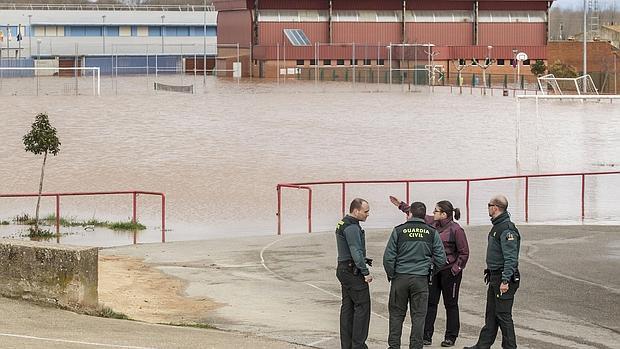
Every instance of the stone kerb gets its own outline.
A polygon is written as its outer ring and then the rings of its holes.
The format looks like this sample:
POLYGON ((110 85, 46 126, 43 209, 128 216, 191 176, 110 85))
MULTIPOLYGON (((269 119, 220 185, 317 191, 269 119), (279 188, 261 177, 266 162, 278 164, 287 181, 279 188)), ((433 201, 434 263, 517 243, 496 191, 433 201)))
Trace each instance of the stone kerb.
POLYGON ((97 248, 80 247, 15 240, 0 239, 0 295, 7 297, 24 299, 39 302, 49 303, 59 306, 72 309, 85 309, 98 307, 98 252, 97 248))

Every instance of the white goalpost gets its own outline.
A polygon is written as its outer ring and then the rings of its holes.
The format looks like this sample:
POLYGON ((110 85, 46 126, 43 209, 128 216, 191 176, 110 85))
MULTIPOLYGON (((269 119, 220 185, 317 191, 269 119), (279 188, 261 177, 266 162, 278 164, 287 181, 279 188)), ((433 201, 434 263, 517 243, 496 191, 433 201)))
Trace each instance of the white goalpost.
POLYGON ((391 73, 395 71, 401 72, 414 71, 414 78, 416 77, 415 72, 420 71, 428 72, 428 83, 430 86, 433 72, 433 60, 434 56, 432 49, 435 45, 430 43, 422 44, 410 44, 390 43, 388 47, 389 75, 389 84, 391 87, 393 78, 391 73), (397 68, 393 68, 393 60, 398 60, 402 62, 406 60, 413 60, 417 65, 418 58, 418 49, 425 49, 420 57, 426 61, 423 68, 405 68, 400 66, 397 68), (400 49, 401 57, 395 57, 394 52, 396 49, 400 49), (411 57, 411 53, 404 54, 407 49, 413 49, 413 57, 411 57))
POLYGON ((0 67, 0 95, 87 95, 100 96, 101 87, 100 78, 100 67, 55 67, 0 67))
POLYGON ((540 90, 543 95, 548 95, 550 90, 552 90, 554 95, 564 95, 566 91, 574 92, 570 94, 583 95, 598 95, 599 93, 590 75, 588 74, 575 78, 558 78, 553 75, 555 74, 548 74, 538 78, 538 83, 540 90))

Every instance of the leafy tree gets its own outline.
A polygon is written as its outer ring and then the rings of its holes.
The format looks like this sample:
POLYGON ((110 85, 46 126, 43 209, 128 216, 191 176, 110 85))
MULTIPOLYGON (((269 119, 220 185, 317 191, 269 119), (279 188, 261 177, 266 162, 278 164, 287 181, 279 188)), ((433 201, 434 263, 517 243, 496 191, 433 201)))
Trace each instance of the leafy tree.
POLYGON ((549 66, 549 73, 553 74, 556 78, 574 78, 578 77, 577 71, 574 67, 567 64, 562 63, 560 60, 556 60, 554 63, 549 66))
POLYGON ((44 170, 48 153, 56 156, 60 150, 60 146, 61 144, 56 134, 56 129, 50 125, 48 116, 45 112, 37 114, 29 132, 23 137, 23 141, 26 151, 37 155, 44 154, 41 171, 38 195, 35 218, 35 226, 34 231, 39 232, 38 224, 39 218, 39 212, 42 189, 43 188, 44 170))
POLYGON ((547 69, 547 67, 544 62, 543 60, 535 60, 537 61, 533 64, 532 64, 530 68, 532 73, 537 76, 543 75, 547 69))

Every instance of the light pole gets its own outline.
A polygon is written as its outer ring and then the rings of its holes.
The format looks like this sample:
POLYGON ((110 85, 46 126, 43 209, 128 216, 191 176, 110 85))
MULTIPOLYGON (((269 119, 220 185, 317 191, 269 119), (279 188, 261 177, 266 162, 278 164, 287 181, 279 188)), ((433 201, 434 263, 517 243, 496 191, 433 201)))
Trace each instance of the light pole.
MULTIPOLYGON (((203 85, 206 85, 206 34, 207 30, 206 21, 206 13, 207 9, 206 0, 204 0, 203 7, 203 59, 203 85)), ((196 64, 196 62, 193 63, 196 64)))
POLYGON ((161 52, 164 53, 164 23, 165 15, 161 15, 161 48, 161 52))
POLYGON ((32 14, 29 14, 28 17, 29 18, 28 25, 28 29, 29 47, 29 57, 32 58, 32 49, 32 29, 31 22, 32 14))
POLYGON ((40 46, 42 41, 41 39, 37 39, 37 60, 40 60, 40 46))
POLYGON ((513 68, 515 76, 514 79, 515 87, 516 89, 517 83, 517 72, 516 68, 518 63, 517 60, 516 56, 518 52, 519 51, 515 48, 512 49, 513 57, 513 68))
POLYGON ((103 25, 102 26, 102 41, 103 53, 105 56, 105 42, 106 32, 105 21, 106 15, 102 15, 102 21, 103 25))

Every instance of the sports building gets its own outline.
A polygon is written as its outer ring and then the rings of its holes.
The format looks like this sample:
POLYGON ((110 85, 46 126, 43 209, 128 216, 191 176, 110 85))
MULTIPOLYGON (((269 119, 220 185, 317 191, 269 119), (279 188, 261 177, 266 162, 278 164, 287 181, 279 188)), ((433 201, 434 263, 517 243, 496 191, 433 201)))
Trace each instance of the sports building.
POLYGON ((219 43, 240 43, 245 57, 244 74, 263 77, 272 77, 293 74, 299 77, 312 79, 321 74, 321 78, 354 79, 387 79, 386 75, 408 79, 427 76, 426 68, 438 72, 437 76, 448 77, 460 71, 464 73, 481 72, 488 59, 493 61, 484 73, 512 77, 519 67, 522 74, 531 74, 527 66, 538 59, 546 60, 547 54, 549 11, 552 1, 540 0, 520 1, 512 0, 251 0, 215 0, 219 43), (517 54, 526 52, 527 58, 514 65, 517 54))

